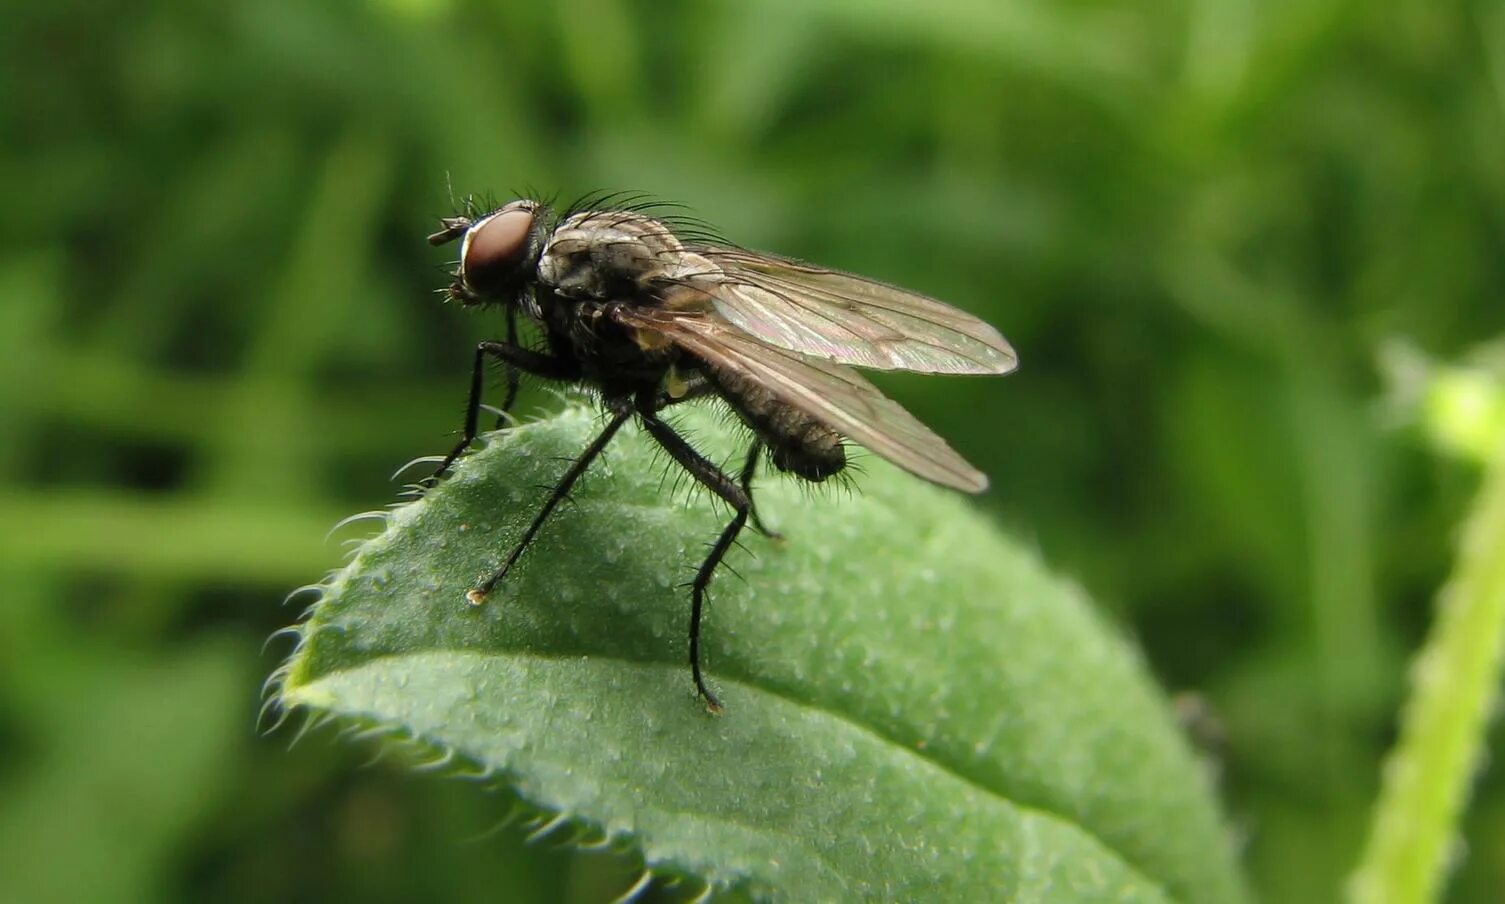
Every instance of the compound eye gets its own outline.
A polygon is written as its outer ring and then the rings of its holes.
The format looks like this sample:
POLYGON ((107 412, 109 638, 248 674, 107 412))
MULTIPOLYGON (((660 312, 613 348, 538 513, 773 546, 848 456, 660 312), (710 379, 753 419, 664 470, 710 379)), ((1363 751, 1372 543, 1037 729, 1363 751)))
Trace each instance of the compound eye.
POLYGON ((483 294, 503 287, 512 280, 527 251, 535 211, 531 207, 509 206, 475 224, 466 234, 461 258, 464 282, 471 290, 483 294))

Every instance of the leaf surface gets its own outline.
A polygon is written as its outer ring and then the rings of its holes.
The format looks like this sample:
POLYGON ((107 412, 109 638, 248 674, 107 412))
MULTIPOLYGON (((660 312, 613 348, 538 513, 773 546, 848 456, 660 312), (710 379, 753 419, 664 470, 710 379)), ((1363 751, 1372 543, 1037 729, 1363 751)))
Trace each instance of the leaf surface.
MULTIPOLYGON (((633 846, 651 868, 784 899, 1240 901, 1245 895, 1201 765, 1190 752, 1132 648, 1095 616, 1081 591, 1048 573, 1031 551, 1005 537, 967 501, 866 457, 856 493, 814 491, 796 481, 767 476, 754 489, 764 519, 788 537, 781 543, 747 531, 728 561, 746 580, 723 571, 713 585, 702 637, 709 674, 728 711, 713 717, 694 697, 687 663, 688 579, 729 513, 702 493, 669 492, 676 477, 645 435, 625 429, 485 605, 467 605, 465 592, 507 552, 566 466, 599 428, 597 415, 574 405, 557 416, 497 434, 427 499, 402 507, 325 588, 278 683, 282 704, 391 729, 498 777, 545 817, 633 846)), ((676 419, 716 460, 737 461, 738 436, 710 414, 692 410, 676 419)))

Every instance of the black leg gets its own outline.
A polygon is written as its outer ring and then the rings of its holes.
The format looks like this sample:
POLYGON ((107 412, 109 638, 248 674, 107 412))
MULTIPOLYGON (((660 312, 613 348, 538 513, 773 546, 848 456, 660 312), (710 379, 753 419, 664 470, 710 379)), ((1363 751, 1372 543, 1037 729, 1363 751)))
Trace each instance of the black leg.
MULTIPOLYGON (((515 366, 507 362, 505 366, 505 395, 499 410, 503 413, 497 417, 496 429, 500 430, 508 426, 508 418, 504 415, 511 411, 519 390, 521 371, 515 366)), ((507 306, 507 325, 506 342, 508 346, 517 347, 517 314, 515 306, 507 306)))
POLYGON ((700 626, 705 594, 715 570, 748 520, 751 504, 749 498, 740 486, 713 463, 691 447, 674 429, 658 418, 650 402, 639 407, 639 416, 651 436, 682 466, 697 480, 734 507, 735 515, 718 537, 699 569, 692 585, 692 607, 689 638, 690 660, 695 686, 711 710, 718 713, 721 709, 720 701, 704 682, 699 649, 700 626))
POLYGON ((784 539, 781 534, 766 527, 759 516, 751 487, 758 463, 764 448, 762 440, 754 440, 746 457, 739 480, 739 485, 749 501, 751 522, 754 529, 766 537, 777 540, 784 539))
POLYGON ((613 415, 604 430, 576 460, 553 490, 546 502, 520 540, 513 548, 500 567, 467 594, 467 598, 474 606, 483 603, 486 597, 507 574, 533 539, 544 522, 561 501, 567 496, 574 483, 579 479, 632 414, 631 409, 625 409, 613 415))
MULTIPOLYGON (((549 379, 564 380, 579 379, 578 364, 567 359, 551 357, 510 343, 483 341, 476 346, 463 437, 446 456, 432 475, 423 482, 431 487, 442 478, 476 438, 485 370, 485 359, 488 355, 501 359, 508 367, 509 381, 515 382, 517 373, 525 372, 549 379)), ((509 406, 513 394, 509 383, 509 406)))
MULTIPOLYGON (((739 484, 751 503, 750 519, 754 529, 764 536, 776 540, 784 540, 783 535, 766 527, 759 516, 751 489, 751 484, 764 447, 763 441, 755 439, 746 457, 740 477, 739 484)), ((695 379, 683 395, 676 397, 661 392, 654 405, 654 411, 661 411, 668 407, 714 394, 714 386, 700 377, 695 379)))

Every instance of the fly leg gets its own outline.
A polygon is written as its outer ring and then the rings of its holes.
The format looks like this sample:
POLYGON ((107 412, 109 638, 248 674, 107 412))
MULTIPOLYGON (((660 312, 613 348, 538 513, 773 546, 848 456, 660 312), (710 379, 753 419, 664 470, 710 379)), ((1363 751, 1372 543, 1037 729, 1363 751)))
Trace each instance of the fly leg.
POLYGON ((585 472, 593 461, 598 457, 618 431, 632 415, 632 408, 624 406, 613 415, 601 433, 574 462, 552 491, 541 510, 501 565, 488 577, 467 593, 467 598, 473 605, 480 605, 494 588, 507 574, 534 538, 544 522, 563 499, 567 497, 573 485, 585 472))
MULTIPOLYGON (((500 430, 508 426, 509 420, 507 415, 515 402, 519 391, 521 371, 510 363, 505 363, 505 393, 502 404, 498 407, 499 413, 496 423, 495 429, 500 430)), ((508 305, 506 316, 506 344, 513 347, 518 347, 517 338, 517 313, 515 307, 508 305)))
POLYGON ((638 413, 645 428, 661 447, 697 480, 732 506, 735 511, 734 517, 717 538, 699 569, 692 584, 692 607, 689 635, 689 652, 695 686, 711 711, 720 712, 722 707, 719 700, 706 684, 702 672, 699 643, 701 618, 706 590, 716 569, 748 520, 752 505, 749 497, 737 483, 713 463, 691 447, 675 430, 657 416, 651 398, 640 402, 638 413))
POLYGON ((476 347, 466 413, 463 435, 432 475, 423 482, 430 488, 444 477, 459 457, 466 451, 477 436, 485 369, 485 358, 489 356, 499 359, 507 366, 509 385, 506 406, 512 402, 519 373, 524 372, 547 379, 572 380, 579 378, 578 364, 566 358, 550 356, 507 342, 482 341, 476 347))
MULTIPOLYGON (((762 441, 755 439, 746 457, 739 479, 739 484, 744 494, 748 497, 751 508, 749 515, 753 528, 762 535, 774 540, 784 540, 783 535, 766 527, 759 515, 752 495, 751 484, 755 474, 758 462, 765 447, 762 441)), ((703 379, 698 382, 691 383, 687 391, 679 397, 674 397, 661 393, 655 404, 655 410, 660 411, 669 406, 690 401, 712 394, 714 387, 703 379)))
POLYGON ((766 527, 759 516, 752 493, 751 484, 759 461, 764 449, 763 441, 755 439, 750 447, 739 478, 739 485, 749 502, 751 523, 755 530, 766 537, 776 540, 784 540, 783 535, 766 527))

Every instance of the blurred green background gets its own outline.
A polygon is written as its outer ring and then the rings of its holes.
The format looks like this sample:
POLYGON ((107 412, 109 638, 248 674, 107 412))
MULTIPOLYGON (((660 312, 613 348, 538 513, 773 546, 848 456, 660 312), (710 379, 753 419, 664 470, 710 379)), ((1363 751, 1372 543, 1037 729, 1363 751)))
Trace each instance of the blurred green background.
MULTIPOLYGON (((287 649, 261 643, 298 613, 282 596, 341 562, 339 518, 393 501, 397 465, 445 449, 460 422, 472 342, 500 331, 500 318, 439 304, 445 257, 422 242, 455 193, 639 189, 687 204, 736 241, 899 282, 982 315, 1015 341, 1024 367, 1005 381, 898 377, 880 382, 994 479, 981 505, 1083 584, 1139 644, 1169 690, 1194 692, 1216 721, 1220 784, 1254 884, 1269 901, 1330 901, 1357 856, 1412 652, 1423 634, 1477 475, 1383 418, 1379 350, 1397 339, 1449 360, 1505 329, 1505 8, 1496 2, 1174 0, 1133 4, 859 0, 386 2, 33 0, 0 6, 0 899, 15 900, 602 899, 631 882, 630 863, 494 830, 505 808, 473 787, 363 763, 371 751, 318 733, 288 750, 291 731, 257 736, 260 683, 287 649)), ((1485 773, 1471 809, 1448 899, 1490 901, 1505 884, 1505 778, 1485 773)), ((534 389, 519 410, 553 403, 534 389)))

